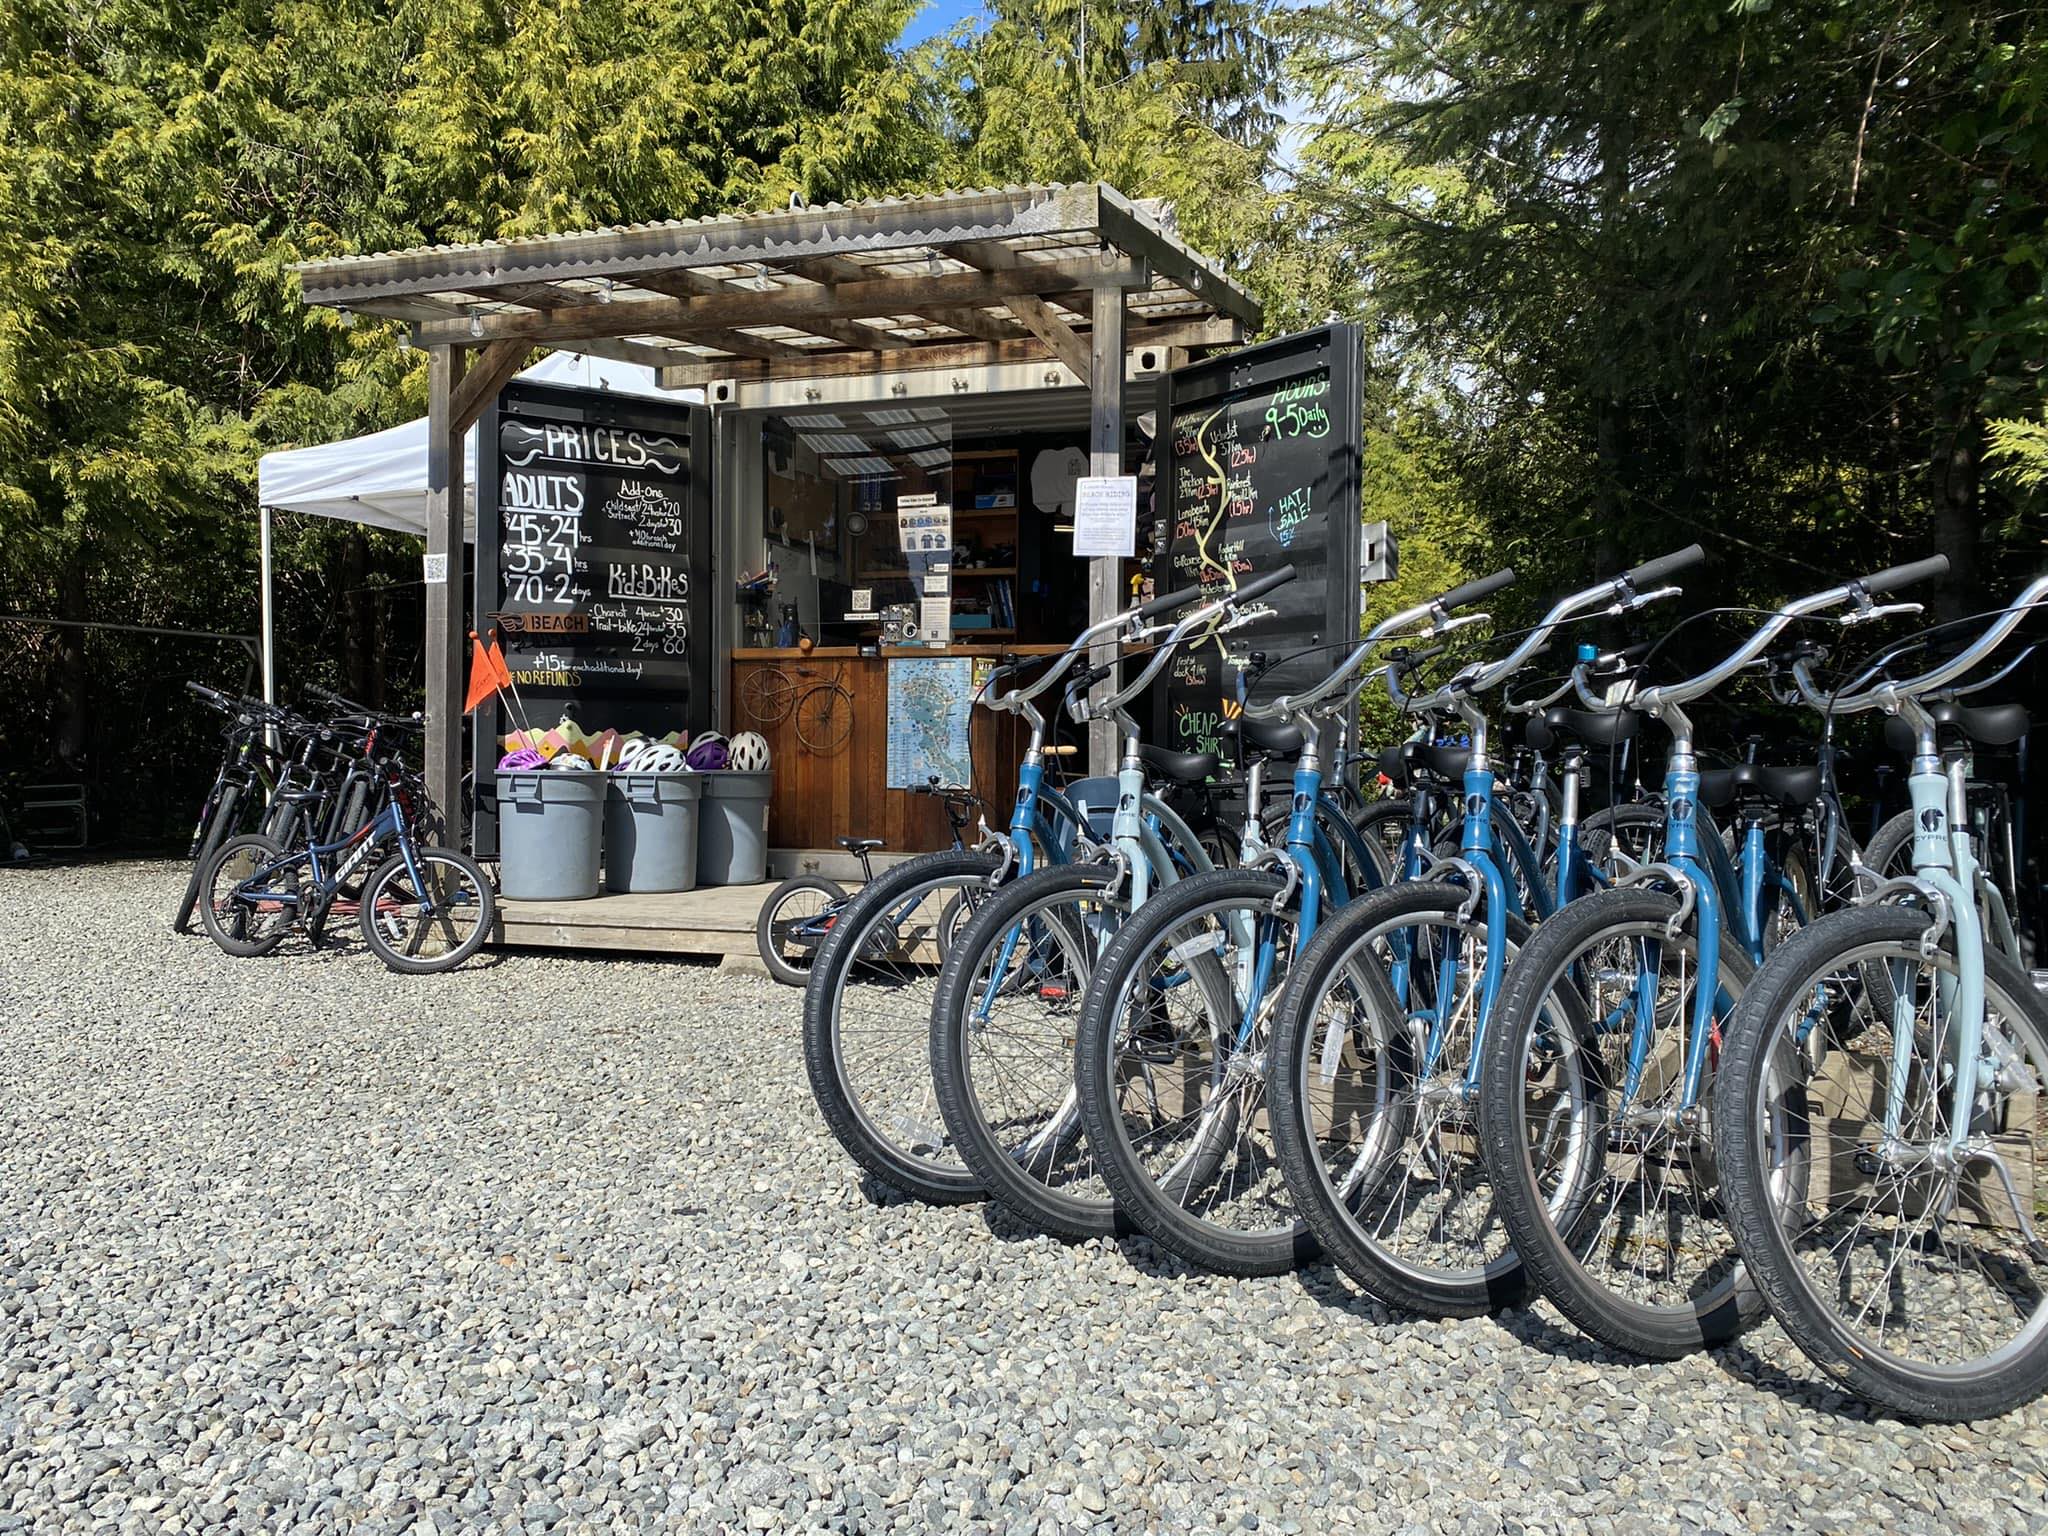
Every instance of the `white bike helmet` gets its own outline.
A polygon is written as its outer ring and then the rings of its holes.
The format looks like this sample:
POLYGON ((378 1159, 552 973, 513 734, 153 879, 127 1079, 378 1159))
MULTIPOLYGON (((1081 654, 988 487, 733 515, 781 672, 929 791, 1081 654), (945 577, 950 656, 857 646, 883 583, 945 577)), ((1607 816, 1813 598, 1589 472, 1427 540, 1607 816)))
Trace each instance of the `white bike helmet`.
POLYGON ((636 773, 681 771, 684 767, 683 753, 673 745, 642 739, 636 739, 627 743, 620 753, 617 766, 619 771, 636 773))
POLYGON ((556 770, 581 771, 593 771, 594 765, 586 758, 572 751, 564 751, 557 754, 548 764, 549 768, 556 770))
POLYGON ((735 771, 750 772, 766 771, 770 765, 770 749, 764 737, 757 732, 749 731, 733 737, 729 745, 729 767, 735 771))

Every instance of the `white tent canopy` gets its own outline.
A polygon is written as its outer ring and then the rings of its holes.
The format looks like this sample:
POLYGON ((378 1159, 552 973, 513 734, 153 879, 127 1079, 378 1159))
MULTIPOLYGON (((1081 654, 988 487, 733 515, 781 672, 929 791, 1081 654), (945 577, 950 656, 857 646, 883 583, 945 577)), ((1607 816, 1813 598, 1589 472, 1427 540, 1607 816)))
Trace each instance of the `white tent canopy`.
MULTIPOLYGON (((402 425, 338 442, 264 454, 259 465, 259 502, 262 507, 333 518, 425 537, 428 422, 423 418, 402 425)), ((683 393, 660 388, 650 367, 557 350, 518 376, 523 381, 675 401, 700 398, 698 391, 683 393)), ((477 474, 477 432, 473 427, 466 437, 465 538, 474 540, 473 492, 477 474)))

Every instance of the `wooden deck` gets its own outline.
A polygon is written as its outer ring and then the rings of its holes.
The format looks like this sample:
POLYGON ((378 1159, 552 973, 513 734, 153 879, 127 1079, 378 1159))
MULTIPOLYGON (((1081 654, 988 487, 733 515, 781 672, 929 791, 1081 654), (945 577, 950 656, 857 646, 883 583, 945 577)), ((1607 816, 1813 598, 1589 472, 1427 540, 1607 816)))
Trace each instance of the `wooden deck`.
POLYGON ((552 901, 500 900, 499 941, 502 945, 646 952, 724 959, 731 956, 739 968, 758 969, 754 930, 759 910, 774 883, 766 882, 757 885, 706 887, 682 893, 601 895, 586 900, 552 901))

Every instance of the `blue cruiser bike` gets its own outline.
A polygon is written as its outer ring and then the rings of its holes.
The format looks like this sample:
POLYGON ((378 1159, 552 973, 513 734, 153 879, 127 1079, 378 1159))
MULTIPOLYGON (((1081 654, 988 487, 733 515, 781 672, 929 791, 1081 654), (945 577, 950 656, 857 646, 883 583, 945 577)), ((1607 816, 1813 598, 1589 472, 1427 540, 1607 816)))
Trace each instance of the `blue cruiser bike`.
POLYGON ((1072 1072, 1073 1032, 1097 959, 1131 912, 1211 864, 1189 854, 1195 836, 1148 786, 1157 775, 1181 785, 1201 784, 1221 768, 1218 755, 1169 753, 1146 746, 1128 709, 1164 671, 1183 644, 1218 639, 1264 615, 1260 600, 1294 577, 1289 566, 1198 605, 1175 622, 1134 629, 1126 639, 1153 647, 1148 658, 1105 697, 1089 700, 1086 691, 1113 675, 1108 663, 1080 670, 1067 684, 1067 711, 1077 723, 1106 718, 1118 725, 1122 751, 1117 777, 1072 787, 1077 797, 1114 806, 1110 834, 1098 857, 1043 869, 1009 882, 985 904, 949 952, 930 1014, 930 1058, 934 1087, 952 1139, 992 1197, 1038 1229, 1077 1239, 1117 1231, 1117 1210, 1083 1136, 1072 1072))
MULTIPOLYGON (((1155 598, 1093 625, 1057 656, 1018 658, 996 668, 982 688, 981 706, 1022 718, 1030 728, 1006 834, 994 847, 939 851, 902 861, 861 887, 834 916, 816 947, 804 993, 804 1053, 812 1093, 836 1139, 863 1169, 882 1183, 932 1203, 957 1203, 982 1197, 984 1186, 954 1143, 939 1107, 928 1062, 932 1007, 944 958, 991 895, 1042 866, 1089 860, 1110 834, 1118 793, 1117 779, 1079 780, 1063 790, 1048 780, 1049 764, 1074 749, 1047 742, 1048 723, 1036 704, 1097 646, 1145 629, 1153 620, 1198 601, 1201 593, 1191 589, 1155 598)), ((1146 795, 1147 824, 1166 840, 1162 857, 1190 868, 1207 868, 1209 857, 1196 833, 1153 796, 1146 795)))
POLYGON ((1860 905, 1824 917, 1780 947, 1757 974, 1729 1026, 1714 1096, 1713 1137, 1730 1224, 1757 1291, 1786 1331, 1820 1369, 1889 1412, 1931 1420, 1969 1420, 2008 1412, 2048 1391, 2048 1000, 2002 949, 2001 920, 2012 895, 1987 882, 1972 825, 1968 760, 1973 745, 2015 739, 2029 724, 2024 706, 1959 707, 1951 685, 1985 661, 2027 615, 2048 612, 2048 575, 2034 580, 1970 646, 1924 674, 1894 681, 1896 652, 1828 696, 1801 677, 1807 699, 1830 716, 1880 711, 1910 731, 1911 873, 1882 882, 1860 905))
POLYGON ((1452 618, 1452 609, 1480 601, 1514 579, 1503 571, 1383 620, 1325 679, 1299 695, 1244 707, 1246 720, 1299 733, 1289 818, 1281 845, 1252 851, 1243 867, 1188 878, 1160 893, 1127 920, 1098 961, 1079 1020, 1071 1062, 1088 1144, 1122 1213, 1155 1242, 1190 1261, 1223 1273, 1282 1273, 1313 1249, 1287 1201, 1271 1141, 1266 1104, 1267 1033, 1275 1000, 1297 952, 1333 910, 1351 897, 1324 809, 1324 735, 1372 677, 1359 669, 1376 649, 1402 638, 1437 634, 1480 617, 1452 618))
MULTIPOLYGON (((1631 690, 1617 705, 1581 686, 1589 710, 1624 710, 1661 723, 1672 735, 1663 784, 1664 825, 1661 860, 1617 878, 1614 889, 1579 900, 1540 927, 1510 969, 1481 1056, 1477 1132, 1499 1217, 1536 1286, 1579 1328, 1605 1343, 1651 1358, 1672 1358, 1733 1336, 1760 1315, 1721 1207, 1711 1136, 1711 1088, 1730 1019, 1795 892, 1770 848, 1761 816, 1746 814, 1732 853, 1710 818, 1689 706, 1760 663, 1786 629, 1847 609, 1840 622, 1860 622, 1903 610, 1873 605, 1872 598, 1944 571, 1938 557, 1841 584, 1783 605, 1717 665, 1687 680, 1631 690)), ((1743 798, 1798 802, 1818 790, 1819 769, 1743 766, 1725 786, 1743 798)))
MULTIPOLYGON (((1397 1305, 1437 1315, 1474 1314, 1521 1296, 1524 1275, 1495 1211, 1476 1140, 1478 1057, 1499 998, 1505 967, 1537 922, 1602 879, 1581 843, 1576 781, 1565 796, 1548 865, 1514 820, 1499 815, 1488 717, 1478 701, 1513 677, 1569 622, 1628 613, 1678 592, 1663 579, 1704 558, 1697 545, 1561 598, 1500 660, 1469 666, 1427 697, 1394 696, 1411 714, 1455 714, 1469 734, 1470 747, 1450 755, 1438 748, 1437 771, 1463 781, 1458 841, 1412 880, 1346 907, 1304 949, 1274 1010, 1269 1071, 1274 1143, 1295 1210, 1338 1266, 1374 1294, 1397 1305)), ((1561 710, 1547 715, 1548 731, 1610 745, 1620 737, 1561 710)))

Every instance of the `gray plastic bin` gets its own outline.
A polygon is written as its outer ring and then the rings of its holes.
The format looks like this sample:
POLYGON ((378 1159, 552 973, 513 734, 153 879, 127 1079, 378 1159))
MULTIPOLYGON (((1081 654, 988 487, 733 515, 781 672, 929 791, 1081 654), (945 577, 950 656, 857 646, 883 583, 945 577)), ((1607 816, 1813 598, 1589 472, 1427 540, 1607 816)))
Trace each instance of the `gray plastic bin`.
POLYGON ((698 879, 703 885, 758 884, 766 879, 767 827, 772 779, 770 772, 715 771, 698 775, 703 785, 698 834, 698 879))
POLYGON ((676 892, 692 889, 697 882, 699 800, 702 788, 700 775, 687 772, 614 772, 610 774, 604 814, 604 887, 611 892, 676 892))
POLYGON ((563 900, 595 897, 598 893, 607 773, 599 771, 528 770, 499 772, 496 777, 499 812, 500 886, 503 897, 518 900, 563 900))

